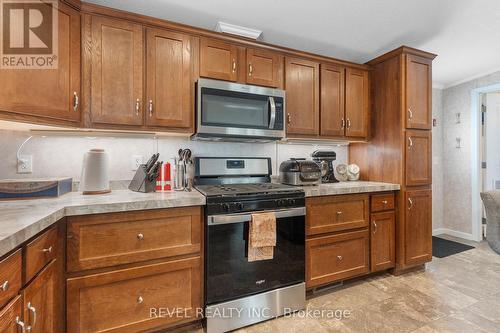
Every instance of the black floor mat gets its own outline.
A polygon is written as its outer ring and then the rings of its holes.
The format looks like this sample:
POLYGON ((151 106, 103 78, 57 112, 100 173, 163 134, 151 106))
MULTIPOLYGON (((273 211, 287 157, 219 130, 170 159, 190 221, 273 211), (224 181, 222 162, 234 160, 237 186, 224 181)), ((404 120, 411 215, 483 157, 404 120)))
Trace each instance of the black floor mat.
POLYGON ((432 238, 433 242, 432 247, 433 256, 436 257, 441 258, 456 254, 465 251, 475 248, 471 246, 433 236, 432 238))

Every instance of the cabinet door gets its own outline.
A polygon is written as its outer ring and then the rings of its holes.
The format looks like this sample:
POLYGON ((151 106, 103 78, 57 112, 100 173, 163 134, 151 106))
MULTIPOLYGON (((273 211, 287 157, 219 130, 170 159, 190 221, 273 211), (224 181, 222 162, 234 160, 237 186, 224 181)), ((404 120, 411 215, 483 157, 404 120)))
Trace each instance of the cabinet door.
POLYGON ((395 214, 393 210, 389 212, 371 214, 371 242, 370 246, 371 252, 371 271, 373 272, 387 269, 395 266, 395 214))
POLYGON ((432 146, 431 131, 413 130, 406 130, 406 152, 405 156, 406 172, 406 186, 421 185, 427 185, 432 183, 432 169, 431 152, 432 146))
POLYGON ((62 319, 57 317, 57 290, 55 268, 55 261, 52 261, 32 282, 28 284, 26 288, 22 292, 24 319, 27 326, 31 326, 30 333, 57 333, 58 322, 62 319))
POLYGON ((312 135, 319 135, 319 64, 308 60, 286 57, 285 75, 286 97, 287 127, 286 128, 287 134, 312 135))
POLYGON ((19 295, 4 307, 5 308, 0 309, 0 332, 5 333, 17 333, 22 332, 23 325, 26 329, 26 323, 22 319, 21 297, 19 295))
POLYGON ((75 10, 65 4, 59 3, 58 8, 58 60, 57 69, 0 69, 0 111, 6 111, 31 116, 37 116, 46 118, 46 122, 55 119, 76 122, 80 122, 80 112, 79 101, 81 97, 80 88, 80 42, 81 38, 80 31, 80 14, 75 10))
POLYGON ((283 56, 274 52, 250 48, 246 50, 246 62, 247 74, 246 81, 248 84, 252 84, 273 87, 281 87, 283 80, 283 56))
POLYGON ((405 211, 405 221, 404 225, 405 235, 405 264, 410 265, 421 264, 432 260, 432 190, 410 190, 405 193, 406 204, 405 211))
POLYGON ((191 41, 188 35, 157 29, 147 28, 147 109, 146 122, 148 126, 177 128, 189 131, 193 126, 194 110, 192 106, 194 88, 192 84, 191 41))
POLYGON ((369 272, 369 235, 367 229, 362 231, 350 232, 329 236, 320 237, 306 240, 306 287, 313 287, 348 278, 369 272))
POLYGON ((231 81, 237 81, 237 69, 238 65, 237 63, 238 51, 236 46, 232 44, 213 39, 201 38, 200 43, 200 76, 217 79, 231 81))
POLYGON ((320 100, 321 109, 320 134, 323 136, 344 136, 345 123, 344 104, 345 68, 341 66, 327 65, 321 64, 321 102, 320 100))
POLYGON ((142 26, 125 21, 94 16, 92 22, 91 42, 92 46, 91 97, 91 119, 93 123, 117 125, 143 125, 143 53, 144 47, 142 26))
POLYGON ((67 279, 67 332, 77 333, 96 332, 140 332, 191 320, 196 320, 197 310, 201 306, 202 300, 201 288, 202 282, 201 263, 200 256, 144 266, 118 270, 81 277, 67 279))
POLYGON ((406 55, 406 128, 421 129, 431 129, 432 107, 432 76, 432 60, 412 55, 406 55))
POLYGON ((363 70, 348 68, 346 70, 345 104, 346 124, 346 136, 354 138, 367 138, 368 134, 369 118, 369 90, 368 71, 363 70))

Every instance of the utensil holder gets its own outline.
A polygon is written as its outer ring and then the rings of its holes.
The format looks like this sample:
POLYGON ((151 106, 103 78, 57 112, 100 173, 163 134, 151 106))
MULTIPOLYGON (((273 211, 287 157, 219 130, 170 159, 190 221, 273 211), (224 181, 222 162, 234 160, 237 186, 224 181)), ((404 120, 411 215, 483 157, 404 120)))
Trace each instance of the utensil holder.
POLYGON ((148 179, 146 171, 146 164, 141 164, 137 170, 130 184, 129 185, 129 189, 136 192, 148 193, 156 191, 156 178, 151 181, 148 179))

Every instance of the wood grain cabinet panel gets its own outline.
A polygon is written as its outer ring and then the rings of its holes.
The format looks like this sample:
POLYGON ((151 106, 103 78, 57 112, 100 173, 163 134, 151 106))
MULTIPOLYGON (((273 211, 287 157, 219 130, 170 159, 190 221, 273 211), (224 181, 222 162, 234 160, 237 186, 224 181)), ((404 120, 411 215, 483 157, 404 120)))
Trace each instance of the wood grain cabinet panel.
POLYGON ((287 134, 308 135, 313 135, 315 136, 319 134, 319 63, 303 59, 287 57, 285 65, 286 108, 287 116, 287 124, 286 128, 287 134))
POLYGON ((432 107, 432 59, 425 58, 408 54, 406 58, 406 128, 415 129, 431 129, 432 107))
POLYGON ((377 212, 390 210, 394 210, 395 208, 395 202, 394 193, 388 193, 384 194, 376 194, 371 196, 371 212, 377 212))
POLYGON ((238 77, 238 49, 236 45, 224 42, 219 40, 206 38, 200 38, 200 67, 199 74, 201 77, 205 77, 229 81, 236 81, 238 77))
POLYGON ((46 122, 51 119, 69 121, 74 123, 79 122, 81 117, 80 106, 75 103, 81 99, 80 86, 81 43, 80 22, 80 14, 74 9, 60 2, 58 8, 58 36, 57 69, 0 69, 0 111, 11 112, 22 115, 46 118, 46 122))
POLYGON ((345 68, 341 66, 327 65, 321 63, 321 81, 320 85, 321 93, 321 98, 320 102, 321 108, 320 135, 325 136, 330 136, 341 137, 345 135, 345 104, 344 100, 345 82, 345 68))
POLYGON ((432 155, 431 151, 432 147, 431 137, 432 135, 431 131, 413 130, 406 130, 406 141, 405 162, 406 168, 405 177, 407 186, 428 185, 432 183, 432 155))
POLYGON ((92 16, 91 39, 91 119, 92 123, 114 125, 140 125, 144 124, 143 115, 144 106, 143 99, 143 61, 144 53, 143 30, 142 25, 123 20, 107 18, 99 16, 92 16))
POLYGON ((17 251, 1 261, 0 262, 0 308, 7 304, 15 295, 17 295, 22 285, 22 254, 21 250, 17 250, 17 251))
POLYGON ((146 124, 155 127, 179 128, 189 132, 193 129, 194 110, 192 106, 194 89, 192 85, 191 40, 188 35, 157 29, 148 28, 146 33, 147 39, 147 73, 146 124))
POLYGON ((201 253, 202 220, 200 207, 192 208, 188 207, 153 211, 144 211, 68 217, 67 236, 67 270, 71 272, 88 269, 98 268, 162 258, 167 258, 182 255, 201 253))
POLYGON ((29 281, 47 264, 56 258, 58 250, 57 228, 54 227, 46 231, 25 246, 25 281, 29 281))
POLYGON ((306 287, 308 288, 360 275, 369 272, 369 234, 367 230, 349 232, 336 235, 314 238, 306 240, 306 287))
POLYGON ((68 279, 67 284, 67 331, 75 333, 100 332, 137 332, 158 327, 190 320, 196 317, 196 309, 200 307, 202 302, 201 285, 201 261, 200 257, 186 259, 132 268, 68 279), (154 316, 159 313, 161 308, 163 316, 154 316), (174 314, 176 310, 180 311, 174 314))
POLYGON ((432 189, 426 190, 409 190, 405 192, 406 206, 401 208, 405 210, 404 232, 405 240, 404 244, 405 256, 405 264, 409 266, 411 265, 422 264, 426 262, 431 261, 432 257, 432 189))
POLYGON ((308 198, 306 202, 307 211, 306 220, 306 235, 314 235, 345 230, 366 227, 369 223, 369 202, 368 195, 343 195, 339 196, 332 196, 308 198))
POLYGON ((5 333, 17 333, 22 332, 21 327, 16 321, 19 320, 24 324, 22 317, 22 311, 21 296, 17 296, 9 303, 4 308, 0 308, 0 332, 5 333))
POLYGON ((57 277, 55 273, 55 265, 56 261, 54 260, 45 267, 42 271, 22 292, 24 320, 27 326, 31 327, 30 333, 59 333, 58 326, 61 319, 58 315, 58 307, 57 300, 59 299, 57 281, 57 277))
POLYGON ((368 71, 350 68, 346 68, 345 81, 346 79, 345 92, 345 106, 346 128, 346 136, 352 138, 367 138, 369 133, 369 88, 368 71))
POLYGON ((395 211, 388 211, 390 212, 375 213, 371 215, 371 240, 370 244, 371 264, 371 270, 372 272, 384 270, 395 266, 395 211))
POLYGON ((249 84, 259 85, 273 87, 281 87, 283 82, 283 71, 284 57, 277 53, 264 50, 248 48, 246 51, 246 82, 249 84))

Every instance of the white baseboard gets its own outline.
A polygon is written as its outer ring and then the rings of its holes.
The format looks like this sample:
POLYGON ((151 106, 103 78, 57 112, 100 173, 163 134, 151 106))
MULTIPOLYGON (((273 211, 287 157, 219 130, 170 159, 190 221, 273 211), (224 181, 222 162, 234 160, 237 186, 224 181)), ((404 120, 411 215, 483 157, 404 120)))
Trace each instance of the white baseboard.
POLYGON ((433 230, 432 235, 435 236, 443 234, 463 239, 468 240, 474 241, 474 236, 470 233, 466 233, 449 229, 445 228, 438 228, 433 230))

